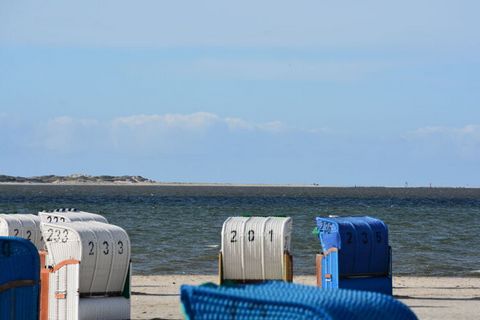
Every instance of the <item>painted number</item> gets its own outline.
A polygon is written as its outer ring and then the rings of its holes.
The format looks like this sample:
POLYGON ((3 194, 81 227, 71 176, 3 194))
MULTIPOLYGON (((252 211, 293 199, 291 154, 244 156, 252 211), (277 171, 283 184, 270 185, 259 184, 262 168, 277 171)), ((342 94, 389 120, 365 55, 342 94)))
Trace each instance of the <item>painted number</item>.
POLYGON ((31 240, 32 231, 28 230, 26 232, 27 236, 27 240, 31 240))
POLYGON ((47 222, 51 222, 52 221, 52 217, 51 216, 47 216, 47 222))
POLYGON ((94 244, 91 240, 88 244, 89 248, 90 246, 89 255, 94 255, 94 244))
POLYGON ((330 233, 332 228, 332 224, 330 223, 324 222, 326 221, 321 221, 320 223, 319 230, 321 230, 323 232, 330 233))
POLYGON ((52 241, 53 229, 48 229, 47 232, 49 234, 46 240, 47 242, 52 241))
POLYGON ((18 236, 19 232, 19 229, 14 229, 14 236, 18 236))
POLYGON ((104 248, 103 253, 105 254, 103 255, 108 255, 109 253, 109 243, 106 241, 103 242, 104 248))
POLYGON ((367 232, 363 232, 361 233, 362 237, 362 240, 363 244, 368 244, 368 236, 367 232))
POLYGON ((270 237, 270 241, 273 242, 273 230, 270 230, 269 233, 270 237))
POLYGON ((123 247, 123 243, 122 241, 118 241, 118 243, 117 243, 119 247, 118 252, 118 254, 123 254, 124 250, 123 247))
POLYGON ((57 229, 57 230, 54 231, 54 236, 53 240, 56 242, 59 242, 61 233, 61 231, 57 229))
POLYGON ((348 232, 346 233, 347 237, 347 244, 352 244, 353 240, 353 234, 350 232, 348 232))
POLYGON ((232 237, 230 242, 234 243, 237 242, 236 235, 237 237, 237 231, 235 230, 233 230, 231 231, 232 237))
POLYGON ((254 241, 255 237, 254 232, 254 230, 249 230, 248 233, 248 241, 250 242, 254 241))
POLYGON ((63 230, 63 235, 62 242, 65 243, 68 241, 68 230, 63 230))

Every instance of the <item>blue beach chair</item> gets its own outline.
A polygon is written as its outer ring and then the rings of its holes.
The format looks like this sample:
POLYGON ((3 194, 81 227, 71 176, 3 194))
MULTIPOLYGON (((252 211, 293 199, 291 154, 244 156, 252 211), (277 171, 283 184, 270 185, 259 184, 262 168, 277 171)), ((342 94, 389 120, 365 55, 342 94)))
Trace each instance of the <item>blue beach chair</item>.
POLYGON ((39 314, 39 286, 40 270, 39 255, 37 249, 30 241, 15 237, 0 237, 0 319, 5 320, 38 320, 39 314))
POLYGON ((234 319, 239 320, 246 319, 301 319, 352 320, 369 319, 413 320, 417 319, 414 313, 402 303, 387 295, 371 292, 341 289, 335 290, 328 290, 310 286, 301 285, 278 281, 273 281, 254 285, 217 286, 213 284, 198 286, 182 285, 181 290, 181 300, 185 318, 191 320, 217 319, 221 320, 234 319))
POLYGON ((389 245, 387 226, 382 220, 366 216, 364 217, 317 217, 316 221, 322 253, 317 255, 316 259, 317 277, 317 283, 318 287, 335 289, 339 288, 370 291, 392 295, 391 249, 389 245))

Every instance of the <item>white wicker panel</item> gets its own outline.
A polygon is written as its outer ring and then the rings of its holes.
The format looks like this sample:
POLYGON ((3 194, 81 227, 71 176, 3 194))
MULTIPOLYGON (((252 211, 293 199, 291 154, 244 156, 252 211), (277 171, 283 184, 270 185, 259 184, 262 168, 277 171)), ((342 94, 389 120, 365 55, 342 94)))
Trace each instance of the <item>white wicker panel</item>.
POLYGON ((67 275, 67 285, 68 283, 67 290, 66 302, 67 308, 67 319, 75 319, 79 313, 79 289, 78 291, 80 280, 80 265, 70 265, 66 267, 67 275))
POLYGON ((269 280, 278 279, 278 275, 283 273, 286 267, 284 263, 283 255, 285 251, 290 252, 290 244, 292 224, 291 218, 284 218, 272 217, 266 221, 264 232, 264 252, 262 256, 264 261, 263 268, 264 279, 269 280))
POLYGON ((236 279, 238 280, 243 279, 243 254, 241 237, 243 237, 244 229, 244 225, 249 218, 241 217, 229 217, 224 223, 222 229, 222 256, 224 279, 236 279))
POLYGON ((123 297, 91 297, 87 298, 81 298, 79 304, 79 320, 121 320, 130 319, 130 300, 123 297))
POLYGON ((126 279, 130 263, 131 249, 130 240, 127 233, 121 228, 116 226, 110 225, 109 230, 112 236, 113 240, 113 259, 112 263, 106 291, 109 292, 121 292, 125 284, 126 279))
POLYGON ((49 275, 49 284, 48 301, 49 299, 48 306, 48 319, 51 320, 55 319, 59 319, 58 314, 58 301, 55 297, 55 291, 58 290, 58 273, 54 273, 49 275))
POLYGON ((50 275, 49 284, 49 312, 48 319, 65 320, 76 319, 78 314, 78 305, 79 295, 78 291, 79 277, 79 264, 68 265, 50 275), (56 294, 60 294, 65 293, 65 299, 57 299, 56 294))
POLYGON ((265 280, 282 279, 286 266, 284 265, 283 254, 285 250, 290 251, 291 228, 292 222, 292 218, 268 217, 253 217, 249 218, 239 217, 230 217, 224 223, 222 230, 222 250, 224 279, 241 280, 265 280))
POLYGON ((255 217, 251 217, 245 224, 245 232, 241 238, 244 252, 244 279, 255 280, 259 280, 264 279, 262 274, 263 264, 263 258, 262 253, 264 234, 263 230, 264 228, 264 222, 269 218, 255 217))
POLYGON ((107 286, 110 275, 114 253, 113 242, 113 238, 109 230, 112 226, 108 224, 91 222, 81 222, 86 226, 90 228, 95 234, 97 243, 96 242, 97 251, 94 275, 90 290, 89 288, 90 294, 103 293, 107 292, 107 286))

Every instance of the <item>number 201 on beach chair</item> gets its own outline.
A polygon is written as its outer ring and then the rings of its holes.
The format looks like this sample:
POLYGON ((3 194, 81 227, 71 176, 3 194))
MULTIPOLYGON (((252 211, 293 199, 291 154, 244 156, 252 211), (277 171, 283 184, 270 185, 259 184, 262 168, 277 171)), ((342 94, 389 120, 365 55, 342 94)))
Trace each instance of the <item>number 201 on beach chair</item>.
POLYGON ((259 282, 267 280, 282 280, 291 282, 293 278, 293 268, 291 250, 291 242, 292 220, 290 217, 229 217, 223 224, 221 235, 221 250, 219 254, 219 280, 220 284, 227 282, 236 282, 240 283, 259 282))

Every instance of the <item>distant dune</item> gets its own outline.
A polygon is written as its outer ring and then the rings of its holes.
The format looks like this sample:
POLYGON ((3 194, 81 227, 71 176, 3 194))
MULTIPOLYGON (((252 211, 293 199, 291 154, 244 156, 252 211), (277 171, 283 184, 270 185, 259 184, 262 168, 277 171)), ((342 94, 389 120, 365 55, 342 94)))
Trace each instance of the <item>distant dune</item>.
POLYGON ((66 176, 53 175, 49 175, 30 177, 11 176, 5 175, 0 175, 0 183, 13 183, 52 184, 148 184, 155 183, 155 181, 139 176, 113 176, 107 175, 95 176, 79 174, 74 174, 66 176))

